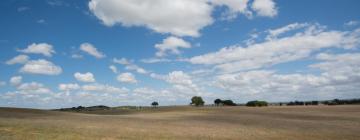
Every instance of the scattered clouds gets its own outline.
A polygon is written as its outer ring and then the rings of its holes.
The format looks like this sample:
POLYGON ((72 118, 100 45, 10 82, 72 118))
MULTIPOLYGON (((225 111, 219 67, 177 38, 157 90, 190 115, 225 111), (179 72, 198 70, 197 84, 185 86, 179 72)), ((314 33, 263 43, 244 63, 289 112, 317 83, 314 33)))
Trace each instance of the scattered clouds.
POLYGON ((170 59, 162 58, 150 58, 146 59, 141 59, 140 61, 144 63, 154 63, 167 62, 171 62, 171 60, 170 59))
POLYGON ((74 74, 75 79, 81 82, 95 82, 95 79, 93 74, 89 72, 85 73, 81 73, 77 72, 74 74))
POLYGON ((150 73, 143 68, 135 64, 134 64, 125 58, 117 59, 118 58, 113 58, 113 62, 115 63, 124 65, 126 70, 131 70, 136 71, 136 72, 141 74, 145 74, 150 73))
POLYGON ((18 86, 17 89, 23 94, 45 94, 52 93, 52 91, 48 88, 43 85, 43 84, 35 82, 32 82, 28 83, 24 83, 18 86))
POLYGON ((6 64, 10 65, 17 64, 23 64, 29 61, 29 57, 26 55, 19 55, 15 57, 7 61, 6 60, 6 64))
POLYGON ((254 0, 254 1, 251 6, 254 11, 256 11, 257 15, 262 16, 272 17, 276 16, 278 12, 277 9, 275 2, 272 0, 254 0))
POLYGON ((10 81, 9 81, 12 86, 17 86, 21 84, 22 82, 22 76, 14 76, 10 78, 10 81))
POLYGON ((106 93, 110 93, 123 94, 127 94, 129 91, 129 89, 123 87, 121 88, 114 87, 109 85, 95 84, 90 84, 88 85, 83 85, 82 88, 83 91, 96 92, 103 94, 106 93))
POLYGON ((34 43, 30 45, 25 49, 21 50, 18 51, 24 53, 41 54, 45 56, 49 57, 53 56, 51 55, 56 53, 55 52, 52 45, 45 43, 40 43, 38 44, 34 43))
POLYGON ((80 86, 78 84, 74 83, 70 83, 66 84, 59 84, 58 89, 62 91, 69 91, 76 90, 80 89, 80 86))
POLYGON ((155 47, 158 51, 156 52, 156 56, 161 57, 166 56, 168 52, 169 53, 176 54, 180 54, 179 48, 191 48, 191 44, 180 38, 172 36, 169 37, 163 40, 164 41, 160 44, 156 44, 155 47))
POLYGON ((240 95, 248 100, 260 99, 264 99, 272 101, 285 101, 297 99, 300 100, 329 99, 334 98, 345 97, 349 98, 356 97, 359 89, 360 77, 359 73, 360 71, 360 53, 332 54, 326 54, 323 53, 316 56, 320 62, 309 66, 311 68, 317 69, 321 71, 320 75, 308 74, 279 74, 274 71, 260 70, 242 72, 229 74, 218 75, 213 85, 231 93, 236 93, 238 97, 240 95))
POLYGON ((296 32, 295 34, 279 38, 276 38, 262 42, 250 44, 249 46, 244 47, 237 45, 223 48, 216 52, 206 54, 190 58, 188 61, 194 64, 215 65, 215 69, 221 70, 223 72, 232 72, 255 69, 262 68, 282 63, 289 62, 306 58, 312 54, 312 53, 321 49, 332 48, 339 48, 350 49, 355 47, 359 44, 360 34, 360 30, 348 31, 341 31, 325 30, 324 27, 317 24, 305 27, 301 32, 296 32))
POLYGON ((124 72, 126 73, 122 73, 117 76, 117 80, 120 82, 129 83, 136 83, 138 82, 133 74, 128 72, 124 72))
POLYGON ((112 72, 116 74, 117 72, 118 74, 118 71, 116 67, 117 66, 111 65, 110 64, 109 68, 112 72))
POLYGON ((27 62, 20 70, 20 72, 25 73, 35 74, 52 75, 58 75, 62 73, 62 69, 61 67, 56 65, 49 61, 43 59, 39 59, 37 60, 32 60, 27 62))
POLYGON ((84 43, 80 45, 80 50, 85 52, 88 53, 88 54, 93 56, 99 59, 102 58, 106 57, 105 56, 105 54, 102 54, 104 53, 98 51, 97 48, 95 48, 92 44, 88 43, 84 43))

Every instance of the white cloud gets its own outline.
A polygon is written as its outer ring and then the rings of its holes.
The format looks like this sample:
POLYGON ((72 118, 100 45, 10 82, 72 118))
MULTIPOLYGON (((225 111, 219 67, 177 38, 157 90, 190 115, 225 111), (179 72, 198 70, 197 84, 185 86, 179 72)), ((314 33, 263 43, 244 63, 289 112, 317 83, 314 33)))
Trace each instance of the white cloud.
POLYGON ((180 38, 172 36, 169 37, 163 40, 164 41, 160 44, 156 44, 155 47, 157 50, 158 48, 158 52, 156 52, 156 56, 161 57, 166 56, 168 52, 172 53, 173 54, 180 54, 179 48, 191 48, 191 44, 180 38))
POLYGON ((98 51, 97 48, 95 48, 92 44, 88 43, 82 43, 80 46, 80 50, 81 50, 89 54, 90 55, 91 55, 99 59, 99 58, 103 58, 105 57, 105 53, 104 55, 103 53, 98 51))
POLYGON ((272 0, 254 0, 254 2, 252 4, 252 9, 257 12, 258 15, 261 16, 265 16, 272 17, 276 16, 278 12, 277 13, 277 8, 275 2, 272 0))
POLYGON ((209 0, 213 3, 212 4, 219 6, 224 6, 228 7, 228 11, 226 11, 223 15, 225 19, 232 19, 236 18, 238 14, 243 14, 247 16, 247 17, 251 17, 252 15, 251 10, 250 12, 247 6, 249 1, 249 0, 209 0))
POLYGON ((58 87, 59 90, 66 91, 77 90, 81 87, 77 84, 75 83, 70 83, 68 84, 59 84, 58 87))
POLYGON ((312 24, 304 23, 293 23, 291 24, 290 24, 286 26, 279 28, 276 29, 272 29, 268 30, 269 34, 267 38, 268 39, 275 38, 282 34, 283 34, 290 31, 306 27, 307 26, 311 25, 312 24))
POLYGON ((170 33, 174 35, 181 36, 200 36, 199 30, 208 25, 212 24, 213 21, 211 15, 212 10, 212 6, 208 4, 206 0, 174 0, 170 1, 166 0, 120 0, 122 1, 114 0, 91 0, 89 3, 89 7, 95 16, 101 20, 104 24, 108 26, 112 26, 116 24, 120 24, 127 27, 134 26, 144 26, 150 29, 160 33, 170 33))
POLYGON ((81 82, 95 82, 95 79, 93 74, 89 72, 83 74, 78 72, 77 71, 74 75, 74 76, 76 79, 77 80, 81 82))
POLYGON ((29 62, 29 57, 26 55, 19 55, 15 57, 7 61, 6 60, 6 64, 10 65, 17 64, 23 64, 27 62, 28 60, 29 62))
POLYGON ((79 54, 73 54, 72 53, 71 58, 78 59, 84 58, 83 57, 83 56, 79 54))
POLYGON ((356 47, 359 43, 360 35, 360 30, 350 31, 325 31, 323 26, 316 25, 312 25, 303 29, 303 32, 296 32, 295 34, 279 38, 275 38, 264 42, 251 44, 248 46, 244 47, 237 45, 223 48, 216 52, 193 57, 187 60, 194 64, 215 65, 214 69, 218 69, 224 72, 233 72, 245 70, 256 69, 274 65, 277 64, 293 61, 305 58, 309 56, 314 52, 321 49, 332 48, 341 48, 348 49, 356 47))
POLYGON ((118 71, 116 67, 117 66, 111 65, 110 64, 109 68, 112 72, 116 74, 117 72, 118 74, 118 71))
POLYGON ((82 86, 82 90, 86 91, 102 93, 110 93, 125 94, 129 92, 129 90, 128 89, 123 87, 124 88, 119 88, 107 85, 97 84, 91 84, 87 85, 84 85, 82 86))
POLYGON ((150 58, 146 59, 141 59, 141 62, 146 63, 154 63, 167 62, 171 62, 171 60, 170 59, 162 58, 150 58))
POLYGON ((18 86, 17 88, 21 93, 26 94, 43 94, 52 93, 52 91, 43 85, 43 84, 35 82, 30 82, 32 83, 24 83, 18 86))
POLYGON ((200 93, 200 90, 198 86, 194 83, 193 82, 191 76, 187 74, 182 71, 173 71, 166 75, 160 75, 155 73, 151 73, 150 76, 151 77, 156 79, 163 80, 173 85, 173 88, 182 92, 187 93, 185 92, 197 94, 200 93))
POLYGON ((35 74, 52 75, 58 75, 62 73, 62 69, 61 67, 56 65, 49 61, 43 59, 39 59, 37 60, 32 60, 27 62, 20 70, 20 72, 25 73, 35 74))
POLYGON ((53 50, 53 46, 49 44, 45 43, 40 43, 38 44, 34 43, 30 45, 25 49, 21 50, 19 50, 19 52, 26 53, 41 54, 48 57, 50 57, 56 52, 53 50))
POLYGON ((22 76, 14 76, 12 77, 11 77, 9 82, 10 82, 11 85, 16 86, 21 84, 22 82, 22 76))
MULTIPOLYGON (((187 36, 196 37, 200 36, 199 31, 205 27, 211 25, 214 21, 212 14, 216 7, 221 7, 223 6, 228 10, 223 13, 223 18, 230 19, 236 18, 238 14, 243 14, 250 18, 253 15, 248 6, 249 0, 172 0, 171 2, 167 0, 122 0, 120 1, 116 0, 91 0, 89 3, 89 8, 91 12, 107 26, 112 26, 119 24, 126 27, 137 26, 143 26, 159 33, 168 33, 177 36, 187 36)), ((250 8, 251 8, 260 16, 265 16, 272 17, 277 15, 277 8, 275 4, 272 0, 255 0, 250 8)))
POLYGON ((229 93, 233 93, 247 100, 262 99, 273 101, 287 101, 296 99, 301 100, 314 100, 318 99, 322 100, 342 97, 343 98, 353 98, 359 96, 356 91, 360 90, 359 86, 360 84, 360 53, 331 54, 326 54, 322 53, 317 56, 317 60, 324 61, 308 66, 311 68, 317 69, 321 71, 320 75, 308 74, 279 74, 274 71, 259 70, 220 75, 215 78, 214 86, 223 89, 229 93))
POLYGON ((117 76, 117 80, 120 82, 129 83, 136 83, 138 82, 135 77, 132 73, 126 72, 127 73, 122 73, 117 76))
POLYGON ((134 64, 125 58, 121 58, 121 59, 114 58, 113 61, 115 63, 125 65, 125 69, 128 70, 132 70, 137 72, 138 73, 142 74, 146 74, 149 72, 147 71, 143 68, 135 64, 134 64))
POLYGON ((113 58, 113 62, 116 63, 124 65, 127 65, 131 63, 125 58, 117 59, 118 58, 113 58))
POLYGON ((348 26, 355 26, 359 24, 360 22, 355 20, 352 20, 347 22, 343 25, 348 26))

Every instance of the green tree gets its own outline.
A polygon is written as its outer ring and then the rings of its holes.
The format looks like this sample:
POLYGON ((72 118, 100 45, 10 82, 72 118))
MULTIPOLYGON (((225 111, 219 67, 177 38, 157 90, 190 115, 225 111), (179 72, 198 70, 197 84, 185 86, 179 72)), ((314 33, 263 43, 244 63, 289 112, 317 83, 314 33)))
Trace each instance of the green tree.
POLYGON ((236 106, 236 104, 231 100, 224 100, 223 102, 222 100, 223 105, 228 106, 236 106))
POLYGON ((214 102, 215 105, 218 106, 222 103, 222 100, 220 99, 215 99, 214 102))
POLYGON ((156 107, 160 104, 159 103, 155 101, 150 104, 154 107, 156 107))
POLYGON ((191 105, 199 106, 203 106, 205 102, 203 101, 202 97, 198 96, 193 96, 195 97, 192 97, 191 101, 191 105))

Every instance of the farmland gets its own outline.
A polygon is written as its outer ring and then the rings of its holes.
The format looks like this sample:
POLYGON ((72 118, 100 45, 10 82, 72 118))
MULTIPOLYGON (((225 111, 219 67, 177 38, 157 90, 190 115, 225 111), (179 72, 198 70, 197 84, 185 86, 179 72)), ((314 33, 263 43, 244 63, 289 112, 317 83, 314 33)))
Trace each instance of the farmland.
POLYGON ((344 105, 340 106, 292 106, 246 107, 242 106, 226 107, 194 107, 188 106, 145 108, 141 110, 135 109, 114 108, 110 110, 97 111, 81 113, 29 109, 9 108, 0 108, 0 139, 7 139, 11 140, 24 139, 55 139, 59 140, 74 139, 102 139, 106 140, 117 139, 151 139, 155 140, 162 139, 239 139, 247 140, 256 139, 302 139, 313 140, 311 139, 338 140, 342 139, 353 140, 360 138, 360 106, 356 105, 344 105))

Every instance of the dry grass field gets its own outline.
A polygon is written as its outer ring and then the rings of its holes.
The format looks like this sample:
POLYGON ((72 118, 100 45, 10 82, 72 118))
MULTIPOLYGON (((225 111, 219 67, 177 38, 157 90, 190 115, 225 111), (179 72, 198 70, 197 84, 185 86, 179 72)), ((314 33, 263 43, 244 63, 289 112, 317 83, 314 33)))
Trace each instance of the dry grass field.
POLYGON ((87 140, 91 139, 102 140, 125 139, 145 139, 149 140, 176 139, 182 140, 195 139, 219 139, 224 140, 228 139, 245 140, 280 140, 284 139, 293 140, 356 140, 360 139, 360 106, 339 106, 275 107, 185 107, 162 107, 155 109, 148 109, 141 111, 132 110, 128 111, 119 109, 115 110, 91 112, 95 114, 74 113, 26 109, 22 109, 0 108, 0 140, 26 140, 30 139, 43 140, 67 140, 72 139, 87 140))

